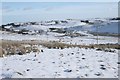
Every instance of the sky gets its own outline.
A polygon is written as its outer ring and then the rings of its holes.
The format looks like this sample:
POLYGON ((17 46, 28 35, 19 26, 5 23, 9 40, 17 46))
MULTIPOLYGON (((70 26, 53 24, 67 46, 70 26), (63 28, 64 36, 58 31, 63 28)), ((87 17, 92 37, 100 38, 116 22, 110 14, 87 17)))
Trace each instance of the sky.
POLYGON ((67 19, 71 18, 74 19, 78 19, 95 18, 106 18, 117 17, 118 15, 118 3, 116 2, 2 2, 2 7, 0 11, 1 12, 0 15, 2 15, 2 23, 18 22, 35 21, 50 20, 57 19, 67 19))
POLYGON ((119 2, 119 0, 1 0, 1 2, 119 2))

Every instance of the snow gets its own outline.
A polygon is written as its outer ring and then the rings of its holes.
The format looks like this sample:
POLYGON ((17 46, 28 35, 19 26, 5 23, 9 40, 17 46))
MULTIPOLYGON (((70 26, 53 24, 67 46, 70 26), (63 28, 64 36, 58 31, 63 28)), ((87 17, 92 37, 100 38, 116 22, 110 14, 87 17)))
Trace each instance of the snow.
POLYGON ((69 38, 67 38, 69 39, 65 38, 60 41, 64 43, 79 44, 82 44, 87 45, 92 44, 105 44, 109 43, 114 44, 118 43, 118 38, 116 37, 117 38, 113 37, 99 36, 98 39, 98 43, 97 42, 97 36, 83 36, 85 37, 81 37, 69 38))
MULTIPOLYGON (((63 37, 59 37, 59 36, 63 36, 64 34, 52 32, 47 32, 47 34, 39 35, 25 35, 13 33, 9 33, 2 31, 0 31, 0 35, 1 35, 0 39, 7 40, 19 40, 17 41, 26 40, 34 40, 49 41, 57 41, 69 44, 82 44, 86 45, 93 44, 97 44, 97 36, 95 36, 82 32, 79 31, 78 33, 83 33, 81 34, 89 35, 87 36, 74 37, 72 38, 68 36, 63 37)), ((98 36, 98 44, 105 44, 110 43, 114 44, 118 43, 118 38, 116 37, 100 36, 98 36)))
POLYGON ((10 29, 12 27, 10 26, 5 26, 6 29, 10 29))
POLYGON ((87 31, 75 31, 78 33, 83 34, 81 35, 93 36, 92 34, 88 34, 87 31))
POLYGON ((78 21, 80 22, 75 22, 77 23, 73 26, 84 26, 89 24, 82 22, 78 21))
POLYGON ((112 20, 109 22, 119 22, 119 20, 112 20))
MULTIPOLYGON (((1 57, 0 59, 0 74, 1 76, 2 74, 2 62, 3 62, 1 57)), ((0 76, 0 80, 2 77, 0 76)))
MULTIPOLYGON (((116 48, 114 53, 112 52, 96 51, 96 49, 89 49, 79 48, 75 47, 75 48, 55 49, 50 49, 37 45, 36 46, 41 50, 42 48, 43 52, 40 52, 35 58, 35 53, 33 52, 23 55, 14 55, 1 58, 0 59, 0 79, 3 78, 118 78, 118 63, 117 65, 118 59, 118 50, 116 50, 116 48)), ((28 25, 17 27, 15 27, 15 30, 18 31, 25 28, 25 29, 30 30, 30 33, 29 35, 18 34, 16 33, 12 33, 5 31, 0 31, 0 40, 10 40, 15 41, 34 40, 42 42, 45 41, 49 42, 52 41, 57 41, 61 43, 70 44, 84 45, 97 44, 97 38, 98 40, 98 44, 105 44, 109 43, 114 44, 118 43, 118 39, 117 37, 107 36, 93 36, 92 34, 88 34, 87 31, 82 31, 78 30, 73 32, 79 33, 84 35, 86 36, 81 36, 75 37, 65 36, 65 33, 61 33, 51 32, 50 33, 49 28, 60 28, 64 29, 65 28, 69 28, 77 26, 82 26, 86 28, 93 26, 88 24, 84 23, 79 20, 68 20, 68 23, 60 23, 56 25, 54 23, 55 22, 48 23, 44 23, 46 22, 42 23, 47 25, 41 25, 42 21, 41 23, 36 23, 40 25, 30 25, 28 25), (40 34, 30 35, 31 34, 35 34, 36 30, 44 30, 44 34, 40 34), (54 24, 54 25, 50 25, 53 24, 54 24)), ((89 21, 97 24, 99 23, 104 25, 104 24, 111 22, 105 19, 96 19, 94 20, 89 20, 89 21)), ((29 45, 24 44, 25 48, 31 46, 29 45)), ((5 28, 10 28, 10 26, 6 26, 5 28)), ((14 23, 17 24, 25 24, 23 23, 14 23)))
POLYGON ((93 49, 74 48, 57 49, 53 49, 43 48, 43 47, 41 48, 45 51, 44 52, 40 52, 35 58, 34 56, 35 54, 31 52, 30 54, 22 55, 17 55, 5 57, 1 59, 0 58, 0 62, 3 62, 2 68, 2 74, 0 77, 3 78, 118 78, 118 63, 117 65, 118 59, 118 54, 116 49, 116 53, 105 52, 101 51, 97 51, 93 49), (102 66, 103 64, 105 69, 100 69, 102 66), (101 74, 98 76, 94 74, 98 74, 99 73, 101 74), (14 64, 18 64, 19 65, 14 65, 14 64))

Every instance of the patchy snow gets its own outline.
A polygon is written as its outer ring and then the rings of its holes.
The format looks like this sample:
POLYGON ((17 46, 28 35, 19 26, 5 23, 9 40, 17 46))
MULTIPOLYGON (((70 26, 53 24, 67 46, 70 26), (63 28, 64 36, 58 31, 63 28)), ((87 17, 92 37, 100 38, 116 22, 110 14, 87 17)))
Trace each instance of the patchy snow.
POLYGON ((73 26, 90 26, 86 23, 82 22, 78 21, 80 22, 75 22, 77 23, 73 26))
POLYGON ((85 36, 81 37, 69 38, 62 38, 61 41, 62 42, 70 44, 82 44, 86 45, 93 44, 97 44, 97 40, 98 38, 98 44, 105 44, 109 43, 114 44, 118 43, 118 38, 116 37, 110 37, 104 36, 100 36, 97 38, 97 36, 85 36))
MULTIPOLYGON (((50 49, 39 46, 41 47, 38 48, 43 49, 43 52, 40 52, 35 58, 35 55, 32 51, 30 54, 22 55, 14 55, 1 58, 0 59, 0 79, 3 78, 118 78, 118 63, 117 65, 118 59, 118 50, 115 50, 115 53, 109 52, 100 51, 96 51, 95 49, 73 48, 57 49, 50 49)), ((43 30, 45 31, 44 34, 26 35, 22 34, 12 33, 4 31, 0 31, 0 40, 11 40, 20 41, 29 40, 48 41, 57 41, 68 44, 86 45, 93 44, 97 44, 97 38, 98 40, 98 44, 105 44, 110 43, 114 44, 118 43, 118 39, 117 37, 99 36, 93 36, 93 35, 81 30, 76 31, 76 33, 79 33, 87 36, 81 36, 75 37, 65 36, 65 33, 61 33, 49 32, 49 28, 69 28, 77 26, 79 27, 80 26, 87 28, 93 26, 82 22, 79 20, 68 20, 68 23, 60 23, 55 25, 54 23, 43 23, 47 25, 41 25, 41 23, 36 23, 40 25, 31 25, 29 22, 29 25, 22 26, 18 27, 15 27, 15 30, 18 31, 25 28, 31 31, 30 33, 32 34, 36 32, 35 30, 43 30)), ((94 20, 90 20, 90 22, 92 22, 96 24, 100 23, 101 24, 102 23, 103 25, 108 23, 111 21, 107 21, 104 19, 96 19, 94 20)), ((10 28, 10 26, 6 26, 5 28, 10 28)), ((25 24, 23 23, 15 23, 18 24, 25 24)), ((30 45, 26 45, 27 48, 30 45)))
POLYGON ((5 26, 6 29, 10 29, 12 26, 5 26))
POLYGON ((105 52, 101 51, 97 51, 93 49, 73 48, 57 49, 53 49, 43 48, 42 46, 43 52, 39 53, 35 58, 34 55, 36 54, 32 53, 25 55, 17 55, 5 57, 1 59, 0 58, 0 62, 3 62, 2 68, 2 74, 0 77, 5 78, 118 78, 118 63, 117 65, 118 59, 118 54, 116 49, 116 53, 105 52))
MULTIPOLYGON (((84 36, 74 37, 72 38, 68 36, 60 37, 58 36, 62 36, 65 34, 50 32, 45 33, 47 34, 39 35, 25 35, 13 33, 3 32, 5 31, 0 31, 0 35, 1 35, 0 39, 9 40, 37 40, 52 41, 57 41, 70 44, 83 44, 87 45, 92 44, 97 44, 97 36, 90 35, 82 32, 78 32, 80 33, 88 35, 89 36, 84 36)), ((116 37, 112 37, 102 36, 98 36, 98 44, 102 44, 111 43, 115 44, 118 43, 118 38, 116 37)))
POLYGON ((83 35, 90 36, 94 36, 92 34, 88 34, 87 31, 76 31, 76 32, 81 34, 83 35))

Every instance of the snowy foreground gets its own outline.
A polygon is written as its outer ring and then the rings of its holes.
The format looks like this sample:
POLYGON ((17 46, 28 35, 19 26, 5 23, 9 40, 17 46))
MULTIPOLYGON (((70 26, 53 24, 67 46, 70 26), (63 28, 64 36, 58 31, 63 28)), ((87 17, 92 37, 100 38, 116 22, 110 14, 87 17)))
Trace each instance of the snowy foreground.
POLYGON ((42 47, 42 48, 44 51, 39 53, 35 58, 35 55, 32 51, 30 54, 22 55, 15 55, 2 58, 0 58, 0 63, 1 61, 0 69, 2 66, 2 70, 0 72, 2 72, 0 78, 118 78, 118 54, 117 49, 115 53, 101 51, 97 51, 93 49, 75 48, 56 49, 50 49, 42 47))

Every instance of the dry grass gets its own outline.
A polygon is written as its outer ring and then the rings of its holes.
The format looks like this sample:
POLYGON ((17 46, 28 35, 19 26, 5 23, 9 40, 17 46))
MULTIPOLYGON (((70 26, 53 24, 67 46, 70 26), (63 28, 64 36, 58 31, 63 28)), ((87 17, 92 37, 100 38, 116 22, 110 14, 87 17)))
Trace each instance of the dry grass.
POLYGON ((17 54, 21 55, 32 52, 33 50, 33 52, 37 52, 40 50, 36 47, 32 45, 35 45, 31 43, 31 44, 28 45, 31 45, 26 47, 25 45, 26 45, 29 43, 25 43, 22 41, 13 41, 7 40, 3 40, 1 41, 0 42, 0 47, 1 45, 0 50, 0 57, 3 57, 4 54, 4 56, 9 55, 13 55, 17 54))
POLYGON ((4 52, 3 51, 1 47, 0 49, 0 57, 3 57, 4 52))
POLYGON ((100 50, 107 51, 104 49, 109 48, 116 49, 120 49, 120 45, 116 44, 102 44, 96 45, 98 44, 88 45, 74 45, 62 43, 56 41, 52 41, 48 42, 42 41, 29 40, 23 41, 15 41, 8 40, 4 40, 0 41, 0 47, 1 45, 0 50, 0 57, 2 57, 4 53, 5 56, 8 55, 20 54, 20 55, 32 52, 40 52, 40 50, 38 49, 39 48, 33 45, 41 45, 50 49, 52 48, 57 49, 61 49, 73 47, 85 48, 85 49, 89 48, 93 49, 98 48, 95 50, 100 50), (30 45, 26 47, 25 46, 25 45, 30 45))
POLYGON ((52 42, 41 43, 39 44, 45 47, 48 47, 50 50, 51 48, 58 49, 62 49, 71 47, 73 46, 68 44, 62 43, 61 43, 54 41, 50 41, 52 42))

